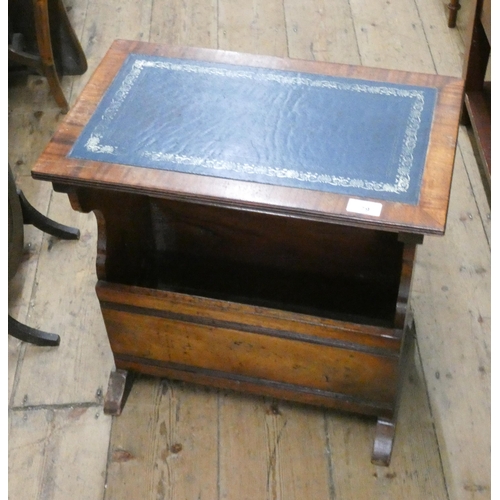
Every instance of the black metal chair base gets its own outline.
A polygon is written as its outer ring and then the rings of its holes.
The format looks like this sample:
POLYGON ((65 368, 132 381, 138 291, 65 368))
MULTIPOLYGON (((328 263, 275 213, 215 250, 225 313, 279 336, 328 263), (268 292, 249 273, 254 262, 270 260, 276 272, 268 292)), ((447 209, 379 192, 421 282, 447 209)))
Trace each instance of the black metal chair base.
MULTIPOLYGON (((20 189, 16 188, 9 166, 9 179, 11 192, 9 192, 9 225, 11 222, 11 210, 17 210, 16 222, 12 224, 18 232, 22 235, 22 225, 29 224, 46 233, 61 239, 70 240, 77 240, 80 236, 80 231, 75 228, 58 223, 45 216, 35 209, 28 201, 20 189)), ((46 332, 27 326, 8 315, 8 334, 24 342, 39 346, 58 346, 60 343, 60 336, 56 334, 46 332)), ((23 245, 23 241, 21 236, 16 246, 16 250, 12 251, 13 255, 16 252, 20 255, 23 245)), ((9 239, 9 260, 10 262, 11 245, 9 239)), ((18 255, 15 266, 17 267, 20 258, 18 255)), ((9 280, 11 273, 9 261, 9 280)))
POLYGON ((9 315, 8 318, 8 334, 20 340, 38 346, 58 346, 60 343, 60 336, 56 334, 46 332, 30 327, 19 322, 9 315))
POLYGON ((33 207, 28 201, 21 190, 18 190, 19 198, 21 206, 24 224, 31 224, 41 231, 61 239, 70 240, 77 240, 80 236, 80 232, 78 229, 55 222, 42 214, 33 207))

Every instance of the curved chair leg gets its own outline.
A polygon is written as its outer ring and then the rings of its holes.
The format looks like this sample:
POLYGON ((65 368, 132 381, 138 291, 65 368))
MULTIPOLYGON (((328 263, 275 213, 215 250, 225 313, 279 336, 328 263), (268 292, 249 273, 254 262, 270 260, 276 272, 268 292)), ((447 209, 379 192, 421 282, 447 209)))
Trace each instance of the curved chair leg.
POLYGON ((39 346, 58 346, 60 343, 60 339, 59 335, 46 332, 32 328, 17 321, 9 315, 8 318, 8 334, 22 341, 39 346))
POLYGON ((50 88, 57 103, 64 113, 70 109, 62 89, 54 58, 51 39, 51 35, 49 19, 49 15, 48 0, 33 0, 34 4, 35 18, 35 23, 37 42, 42 62, 43 73, 47 79, 50 88))
MULTIPOLYGON (((9 198, 8 202, 9 214, 9 280, 15 275, 23 248, 23 224, 30 224, 47 233, 62 239, 78 239, 81 233, 78 229, 60 224, 48 218, 36 210, 27 200, 21 190, 16 187, 12 171, 9 164, 9 198)), ((48 333, 25 325, 8 315, 8 333, 19 340, 40 346, 57 346, 61 343, 59 335, 48 333)))
POLYGON ((75 228, 58 223, 50 219, 39 212, 30 204, 22 192, 23 191, 18 190, 19 197, 21 205, 24 224, 31 224, 42 231, 59 238, 69 240, 75 240, 80 238, 80 231, 75 228))
POLYGON ((454 28, 456 27, 456 23, 458 11, 461 7, 460 2, 460 0, 450 0, 450 2, 448 5, 449 12, 448 23, 448 27, 450 28, 454 28))

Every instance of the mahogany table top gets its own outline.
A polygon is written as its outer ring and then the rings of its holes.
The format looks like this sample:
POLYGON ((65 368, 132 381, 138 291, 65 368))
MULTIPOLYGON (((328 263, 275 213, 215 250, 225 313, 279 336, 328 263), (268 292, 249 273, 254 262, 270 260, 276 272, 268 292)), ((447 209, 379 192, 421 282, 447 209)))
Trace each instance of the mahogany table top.
POLYGON ((32 171, 33 177, 60 185, 97 187, 198 203, 392 231, 426 234, 444 234, 462 99, 463 81, 451 77, 245 54, 209 49, 165 46, 141 42, 116 40, 111 47, 70 112, 65 117, 32 171))

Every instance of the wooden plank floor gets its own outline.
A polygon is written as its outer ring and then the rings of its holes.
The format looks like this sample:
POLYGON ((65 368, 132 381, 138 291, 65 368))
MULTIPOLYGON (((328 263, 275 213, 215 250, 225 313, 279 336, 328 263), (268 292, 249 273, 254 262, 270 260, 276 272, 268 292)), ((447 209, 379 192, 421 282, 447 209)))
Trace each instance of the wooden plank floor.
MULTIPOLYGON (((122 416, 112 419, 102 413, 103 395, 113 362, 94 290, 96 231, 94 216, 71 211, 67 197, 53 192, 50 185, 30 179, 30 170, 62 117, 43 78, 31 75, 25 83, 9 89, 9 160, 17 181, 32 204, 53 219, 80 228, 80 241, 60 241, 25 225, 25 254, 19 272, 9 284, 9 312, 20 321, 62 335, 58 348, 34 347, 8 337, 9 448, 9 500, 133 500, 160 499, 250 500, 481 499, 491 498, 490 475, 490 211, 467 132, 460 129, 446 236, 426 238, 418 252, 412 299, 417 329, 415 350, 403 392, 392 464, 388 469, 369 464, 375 422, 371 420, 274 400, 209 389, 171 381, 141 377, 136 381, 122 416)), ((472 1, 462 0, 457 29, 447 29, 445 0, 106 0, 66 0, 65 4, 88 59, 89 69, 83 76, 63 78, 65 92, 73 103, 114 38, 124 38, 460 76, 466 27, 472 1)))

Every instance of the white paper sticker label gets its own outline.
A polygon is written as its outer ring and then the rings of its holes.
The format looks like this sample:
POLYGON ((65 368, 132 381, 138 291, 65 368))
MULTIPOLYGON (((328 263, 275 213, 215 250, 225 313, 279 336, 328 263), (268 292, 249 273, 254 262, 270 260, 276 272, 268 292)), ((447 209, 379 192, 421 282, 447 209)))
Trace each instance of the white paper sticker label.
POLYGON ((382 204, 358 199, 349 199, 346 209, 346 211, 351 212, 378 217, 380 216, 382 208, 382 204))

